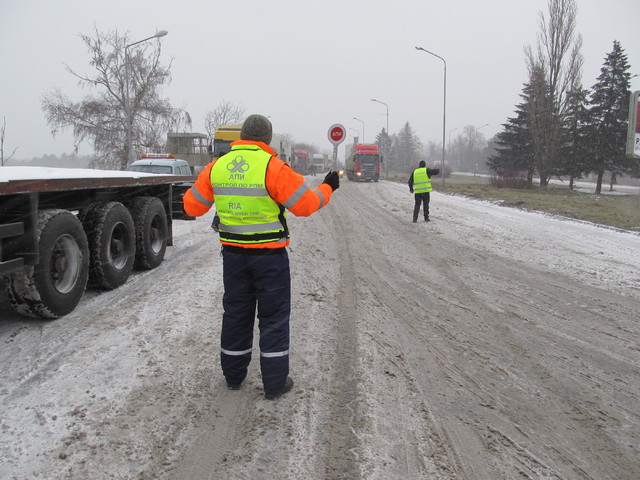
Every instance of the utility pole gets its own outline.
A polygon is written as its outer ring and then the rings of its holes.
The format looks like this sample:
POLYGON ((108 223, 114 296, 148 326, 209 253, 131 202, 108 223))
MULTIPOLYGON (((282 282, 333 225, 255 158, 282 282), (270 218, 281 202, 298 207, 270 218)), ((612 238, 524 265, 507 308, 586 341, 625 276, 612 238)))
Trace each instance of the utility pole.
POLYGON ((129 83, 130 71, 128 51, 129 48, 155 38, 159 38, 168 34, 167 30, 160 30, 154 35, 139 41, 129 44, 125 46, 125 97, 127 121, 127 149, 128 161, 130 164, 133 160, 132 132, 133 114, 131 104, 129 88, 129 83))

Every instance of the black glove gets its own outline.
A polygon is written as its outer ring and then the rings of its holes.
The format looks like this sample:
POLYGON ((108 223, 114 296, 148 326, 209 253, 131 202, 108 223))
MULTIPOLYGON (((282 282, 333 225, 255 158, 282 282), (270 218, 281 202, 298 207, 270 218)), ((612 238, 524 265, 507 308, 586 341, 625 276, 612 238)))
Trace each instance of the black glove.
POLYGON ((219 232, 220 218, 216 213, 212 222, 211 227, 214 231, 219 232))
POLYGON ((329 185, 332 189, 332 191, 334 191, 339 188, 339 175, 337 171, 329 171, 329 172, 325 177, 323 183, 325 183, 329 185))

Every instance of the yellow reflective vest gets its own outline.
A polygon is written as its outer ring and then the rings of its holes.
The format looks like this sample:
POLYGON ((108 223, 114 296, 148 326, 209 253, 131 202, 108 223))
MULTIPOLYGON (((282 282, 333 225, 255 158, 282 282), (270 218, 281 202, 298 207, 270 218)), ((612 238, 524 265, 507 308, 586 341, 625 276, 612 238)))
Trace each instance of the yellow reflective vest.
POLYGON ((286 242, 289 237, 286 221, 286 213, 284 207, 271 198, 266 187, 266 173, 271 155, 256 145, 234 145, 229 153, 219 158, 211 168, 211 182, 217 208, 217 213, 220 218, 219 232, 221 241, 225 241, 240 244, 255 244, 273 242, 286 242))
POLYGON ((427 168, 417 168, 413 173, 413 190, 414 194, 425 193, 433 191, 431 180, 427 172, 427 168))

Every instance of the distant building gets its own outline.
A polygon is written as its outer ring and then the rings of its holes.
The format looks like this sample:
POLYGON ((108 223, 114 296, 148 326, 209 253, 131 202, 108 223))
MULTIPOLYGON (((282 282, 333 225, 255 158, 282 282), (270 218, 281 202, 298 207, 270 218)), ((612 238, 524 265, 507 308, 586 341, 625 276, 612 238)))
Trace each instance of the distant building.
POLYGON ((169 132, 167 136, 167 153, 172 153, 178 158, 186 160, 194 169, 196 173, 202 170, 211 160, 208 147, 209 144, 207 135, 199 133, 185 133, 169 132))

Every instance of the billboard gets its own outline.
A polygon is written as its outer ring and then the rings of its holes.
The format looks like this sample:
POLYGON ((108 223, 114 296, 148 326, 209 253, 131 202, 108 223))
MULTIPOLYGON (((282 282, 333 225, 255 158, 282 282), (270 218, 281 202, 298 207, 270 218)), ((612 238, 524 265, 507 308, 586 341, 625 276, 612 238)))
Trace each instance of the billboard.
POLYGON ((640 91, 636 91, 631 94, 630 101, 628 126, 626 152, 627 156, 631 158, 640 158, 640 97, 640 91))

